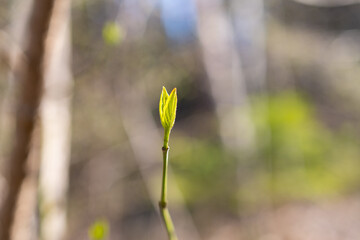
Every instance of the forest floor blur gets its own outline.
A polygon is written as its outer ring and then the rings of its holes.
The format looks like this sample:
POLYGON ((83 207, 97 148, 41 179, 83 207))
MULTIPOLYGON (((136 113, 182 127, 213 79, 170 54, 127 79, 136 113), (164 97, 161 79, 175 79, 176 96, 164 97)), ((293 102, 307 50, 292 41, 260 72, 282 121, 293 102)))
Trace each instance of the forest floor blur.
POLYGON ((351 240, 360 239, 360 229, 358 225, 360 221, 360 196, 354 196, 319 204, 302 202, 286 204, 271 211, 263 211, 259 214, 250 216, 240 221, 218 223, 209 234, 204 239, 214 240, 227 239, 239 239, 278 240, 351 240))

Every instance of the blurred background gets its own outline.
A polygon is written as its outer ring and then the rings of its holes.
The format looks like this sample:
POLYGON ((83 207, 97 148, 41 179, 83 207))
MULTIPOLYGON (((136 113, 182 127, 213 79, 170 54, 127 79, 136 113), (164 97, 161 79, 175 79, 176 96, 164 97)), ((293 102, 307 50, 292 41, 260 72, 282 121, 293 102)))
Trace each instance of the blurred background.
POLYGON ((16 146, 25 146, 23 165, 13 166, 12 171, 26 170, 19 189, 12 227, 12 239, 22 240, 43 239, 103 239, 93 232, 104 232, 105 239, 165 240, 167 236, 158 213, 162 168, 162 144, 163 130, 159 119, 158 106, 162 85, 170 91, 176 87, 178 91, 177 117, 170 139, 169 207, 180 240, 238 240, 360 240, 360 82, 360 2, 356 0, 90 0, 37 0, 0 0, 0 89, 1 117, 0 133, 1 161, 5 173, 0 182, 5 189, 0 192, 0 198, 5 198, 12 186, 7 177, 16 146), (33 113, 36 120, 30 131, 33 137, 26 142, 12 141, 23 136, 15 120, 27 114, 26 105, 38 96, 40 108, 33 113), (31 66, 40 66, 43 81, 37 81, 20 74, 21 81, 17 81, 17 61, 23 61, 31 66), (42 13, 48 13, 48 30, 42 35, 35 30, 45 22, 41 20, 42 13), (43 49, 36 45, 36 37, 45 40, 43 49), (42 56, 38 65, 32 57, 35 52, 42 56), (42 89, 42 93, 31 90, 32 86, 42 89), (44 2, 54 2, 52 9, 44 2))

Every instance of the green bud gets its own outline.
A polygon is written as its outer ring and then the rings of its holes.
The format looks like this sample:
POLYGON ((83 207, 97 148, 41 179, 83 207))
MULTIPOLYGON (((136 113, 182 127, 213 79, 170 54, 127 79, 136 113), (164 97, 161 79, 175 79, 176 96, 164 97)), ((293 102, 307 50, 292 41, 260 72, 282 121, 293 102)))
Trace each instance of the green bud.
POLYGON ((177 90, 175 87, 169 95, 166 90, 163 86, 162 92, 160 98, 159 108, 160 118, 162 125, 166 130, 170 131, 172 128, 175 122, 176 115, 177 101, 177 90))

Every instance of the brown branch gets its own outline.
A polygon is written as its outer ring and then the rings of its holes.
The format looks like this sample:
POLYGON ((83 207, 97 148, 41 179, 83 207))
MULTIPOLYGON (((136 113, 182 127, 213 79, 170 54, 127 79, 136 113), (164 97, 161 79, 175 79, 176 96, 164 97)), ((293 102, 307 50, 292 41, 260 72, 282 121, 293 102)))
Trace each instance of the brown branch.
POLYGON ((41 96, 41 92, 43 83, 43 60, 45 49, 45 41, 54 4, 54 0, 38 0, 34 1, 27 25, 25 37, 27 38, 24 47, 24 53, 25 59, 17 57, 13 71, 14 81, 19 85, 17 93, 15 129, 15 134, 13 138, 13 148, 11 152, 10 158, 6 163, 3 174, 7 184, 6 189, 2 194, 0 205, 0 239, 5 240, 10 240, 10 229, 13 222, 15 207, 20 188, 26 173, 25 168, 26 163, 29 153, 31 138, 35 123, 41 96))

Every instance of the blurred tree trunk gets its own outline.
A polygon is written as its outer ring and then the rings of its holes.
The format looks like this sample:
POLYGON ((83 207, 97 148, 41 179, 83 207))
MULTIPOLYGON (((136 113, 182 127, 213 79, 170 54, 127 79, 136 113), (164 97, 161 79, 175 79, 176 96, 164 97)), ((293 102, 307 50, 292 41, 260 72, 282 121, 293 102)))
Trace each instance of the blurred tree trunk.
POLYGON ((11 240, 38 240, 38 216, 37 212, 38 188, 39 162, 40 148, 40 124, 36 123, 32 139, 32 144, 26 166, 26 176, 22 184, 17 201, 17 205, 11 233, 11 240))
POLYGON ((44 71, 44 92, 42 100, 41 112, 42 140, 40 178, 40 235, 42 240, 61 240, 65 238, 66 230, 66 199, 68 183, 68 175, 70 144, 70 120, 71 115, 70 111, 72 83, 71 68, 70 64, 71 58, 70 25, 70 0, 57 0, 55 3, 46 44, 45 60, 47 67, 44 71))
MULTIPOLYGON (((26 166, 26 175, 21 186, 17 202, 13 224, 11 231, 11 239, 16 240, 37 240, 38 238, 37 216, 36 212, 37 204, 38 174, 39 168, 40 132, 39 125, 37 122, 33 131, 32 144, 26 166)), ((10 57, 15 60, 18 53, 22 51, 20 44, 22 41, 26 25, 26 21, 29 15, 33 1, 31 0, 17 0, 12 2, 11 25, 9 30, 11 37, 13 43, 7 46, 11 46, 10 57)), ((14 107, 15 97, 14 92, 15 88, 14 84, 9 84, 4 100, 4 109, 3 116, 2 136, 4 139, 4 143, 9 144, 8 136, 13 136, 14 128, 13 124, 15 117, 11 113, 14 107)), ((6 150, 10 150, 9 146, 1 146, 6 150)))
MULTIPOLYGON (((243 65, 244 75, 250 91, 260 93, 264 100, 262 101, 267 101, 266 65, 265 40, 265 8, 263 0, 243 0, 239 1, 233 0, 230 6, 230 10, 233 19, 236 38, 237 47, 243 61, 243 65)), ((259 189, 252 194, 256 194, 257 198, 266 200, 271 207, 273 191, 272 188, 273 184, 272 184, 274 177, 273 160, 270 155, 262 164, 264 169, 267 169, 270 173, 270 186, 263 189, 259 189)), ((247 189, 246 178, 252 174, 248 166, 253 164, 251 160, 249 161, 240 161, 238 169, 238 182, 241 189, 247 189)), ((257 146, 261 146, 268 145, 272 139, 270 126, 268 126, 267 131, 261 139, 256 139, 257 146)), ((264 104, 261 110, 266 113, 268 112, 267 104, 264 104)))
MULTIPOLYGON (((227 1, 228 5, 226 9, 225 1, 219 0, 197 0, 199 17, 198 26, 199 41, 202 49, 204 65, 208 76, 211 91, 215 104, 216 113, 219 120, 220 130, 220 135, 223 145, 236 156, 238 161, 237 172, 237 187, 245 190, 246 179, 252 174, 250 164, 256 156, 256 148, 260 141, 270 141, 270 134, 268 139, 256 139, 254 123, 251 114, 251 109, 248 91, 259 92, 266 96, 266 65, 264 33, 264 5, 262 0, 241 0, 227 1)), ((268 193, 267 189, 262 189, 256 193, 260 198, 264 198, 268 193)))
POLYGON ((233 151, 238 153, 239 150, 243 152, 251 152, 254 148, 255 141, 254 136, 254 127, 249 112, 248 99, 245 80, 242 70, 241 61, 235 42, 235 37, 230 22, 223 5, 223 1, 219 0, 197 0, 198 12, 198 33, 203 55, 203 59, 210 86, 211 93, 215 103, 216 113, 218 117, 220 126, 220 136, 225 147, 233 151))
POLYGON ((249 92, 259 92, 266 95, 266 64, 265 41, 265 32, 266 28, 265 23, 265 8, 263 0, 232 0, 229 5, 229 14, 234 27, 234 31, 236 47, 242 60, 242 64, 244 75, 249 92))
MULTIPOLYGON (((38 131, 35 130, 31 149, 26 167, 26 176, 21 187, 17 202, 18 207, 16 209, 11 234, 13 240, 37 240, 36 214, 37 194, 38 164, 39 136, 38 131)), ((11 62, 20 52, 19 42, 21 41, 26 20, 29 15, 32 1, 30 0, 17 0, 11 2, 11 21, 8 29, 8 33, 4 32, 1 33, 2 41, 1 52, 6 56, 2 56, 2 60, 5 60, 3 65, 9 68, 5 70, 10 70, 11 62)), ((9 146, 9 136, 13 136, 14 130, 14 122, 15 116, 12 114, 14 106, 14 84, 11 84, 10 77, 7 86, 2 88, 3 92, 1 115, 1 141, 0 146, 2 151, 1 154, 1 159, 8 159, 10 147, 9 146)))
POLYGON ((12 141, 12 150, 9 159, 4 164, 2 175, 3 175, 5 182, 2 196, 0 200, 0 240, 10 240, 10 229, 13 223, 15 207, 20 188, 26 174, 25 168, 31 145, 31 140, 40 101, 43 79, 43 73, 42 71, 44 62, 45 40, 54 4, 54 0, 36 0, 33 4, 25 30, 23 48, 23 57, 19 52, 14 60, 13 75, 14 81, 19 85, 16 91, 16 101, 15 132, 12 141))

